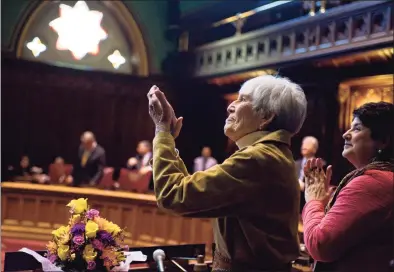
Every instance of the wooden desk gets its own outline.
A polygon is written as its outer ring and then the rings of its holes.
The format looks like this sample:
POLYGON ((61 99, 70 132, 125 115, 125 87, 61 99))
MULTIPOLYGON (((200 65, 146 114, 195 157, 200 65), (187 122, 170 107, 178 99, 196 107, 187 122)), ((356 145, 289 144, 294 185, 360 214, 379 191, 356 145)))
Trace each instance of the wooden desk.
POLYGON ((125 243, 132 247, 141 246, 172 245, 203 243, 207 245, 206 250, 207 257, 211 255, 211 246, 213 239, 211 223, 209 219, 197 219, 185 218, 171 215, 159 210, 156 203, 155 196, 126 192, 108 191, 91 188, 79 188, 11 182, 2 182, 2 188, 1 209, 2 237, 48 241, 52 238, 51 231, 68 222, 69 216, 69 209, 65 206, 70 200, 81 197, 88 198, 88 202, 92 208, 99 210, 102 216, 126 229, 126 236, 125 243))

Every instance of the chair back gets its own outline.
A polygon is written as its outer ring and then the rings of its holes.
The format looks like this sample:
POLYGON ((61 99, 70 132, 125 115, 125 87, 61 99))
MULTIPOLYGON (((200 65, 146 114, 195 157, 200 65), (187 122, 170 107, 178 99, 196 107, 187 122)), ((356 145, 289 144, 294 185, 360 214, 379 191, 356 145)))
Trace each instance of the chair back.
POLYGON ((140 174, 138 170, 129 170, 125 168, 120 169, 119 181, 120 187, 124 190, 130 191, 134 191, 140 193, 145 193, 147 192, 149 188, 149 184, 151 177, 152 173, 150 172, 149 172, 145 174, 140 174))
POLYGON ((102 189, 111 189, 114 183, 113 177, 114 169, 113 167, 105 167, 103 171, 104 172, 103 175, 102 179, 101 179, 99 184, 98 187, 102 189))
POLYGON ((52 163, 49 167, 49 171, 48 176, 49 174, 50 182, 53 184, 59 184, 59 178, 64 175, 71 175, 73 171, 73 165, 71 164, 64 164, 64 166, 63 168, 59 168, 57 164, 52 163))

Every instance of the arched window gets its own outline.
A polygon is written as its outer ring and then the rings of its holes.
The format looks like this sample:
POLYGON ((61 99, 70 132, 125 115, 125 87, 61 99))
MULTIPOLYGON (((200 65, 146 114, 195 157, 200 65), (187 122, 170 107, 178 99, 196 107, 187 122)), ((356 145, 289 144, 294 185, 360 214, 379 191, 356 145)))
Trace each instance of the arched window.
POLYGON ((130 13, 121 1, 42 1, 27 20, 20 37, 17 48, 17 57, 48 63, 59 66, 63 66, 86 70, 98 70, 140 75, 148 75, 148 64, 145 46, 140 30, 130 13))

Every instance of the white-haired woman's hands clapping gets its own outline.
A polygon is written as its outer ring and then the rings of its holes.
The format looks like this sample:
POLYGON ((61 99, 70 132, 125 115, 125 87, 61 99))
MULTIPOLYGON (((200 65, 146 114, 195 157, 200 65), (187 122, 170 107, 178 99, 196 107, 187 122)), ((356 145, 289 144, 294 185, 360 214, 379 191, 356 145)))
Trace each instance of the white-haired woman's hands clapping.
POLYGON ((305 195, 305 201, 308 202, 312 200, 317 200, 322 201, 326 204, 328 202, 331 192, 329 186, 332 174, 332 165, 328 166, 326 172, 324 171, 323 166, 323 162, 320 158, 316 159, 309 159, 305 164, 304 169, 305 195))
POLYGON ((183 117, 176 118, 174 111, 172 107, 166 98, 164 93, 160 91, 159 87, 153 85, 147 95, 149 100, 149 113, 153 122, 155 123, 156 129, 156 133, 162 131, 167 132, 171 132, 174 138, 178 137, 179 134, 182 127, 183 117))

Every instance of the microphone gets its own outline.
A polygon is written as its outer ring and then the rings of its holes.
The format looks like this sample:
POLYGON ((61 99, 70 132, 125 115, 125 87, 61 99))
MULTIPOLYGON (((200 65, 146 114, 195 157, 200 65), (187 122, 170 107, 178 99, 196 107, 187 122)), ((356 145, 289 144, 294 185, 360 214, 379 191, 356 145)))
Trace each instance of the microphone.
POLYGON ((158 272, 164 272, 164 267, 163 260, 164 262, 166 255, 165 257, 165 253, 162 249, 158 249, 153 252, 153 258, 157 264, 158 272))

